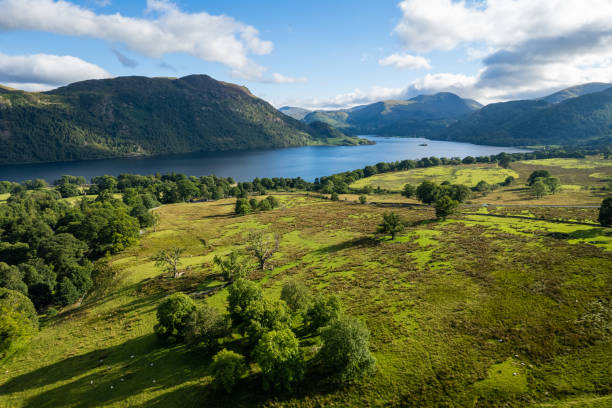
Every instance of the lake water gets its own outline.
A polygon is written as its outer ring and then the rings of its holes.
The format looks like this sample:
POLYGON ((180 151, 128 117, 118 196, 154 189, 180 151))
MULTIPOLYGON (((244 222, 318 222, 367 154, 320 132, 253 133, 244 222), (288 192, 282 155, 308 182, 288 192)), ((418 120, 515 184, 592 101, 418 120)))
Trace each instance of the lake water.
POLYGON ((389 162, 407 159, 419 159, 425 157, 449 157, 483 156, 505 152, 510 153, 527 151, 515 148, 487 146, 443 141, 431 141, 419 138, 395 138, 366 136, 375 141, 376 145, 356 146, 311 146, 294 148, 215 153, 197 153, 167 156, 110 159, 68 162, 12 165, 0 165, 0 180, 21 181, 41 178, 51 182, 66 174, 85 177, 89 179, 94 176, 107 174, 116 176, 122 173, 128 173, 144 175, 173 172, 196 176, 209 175, 213 174, 224 177, 232 177, 239 181, 249 181, 256 177, 300 177, 311 182, 318 177, 360 168, 380 162, 389 162), (428 146, 418 146, 424 143, 428 146))

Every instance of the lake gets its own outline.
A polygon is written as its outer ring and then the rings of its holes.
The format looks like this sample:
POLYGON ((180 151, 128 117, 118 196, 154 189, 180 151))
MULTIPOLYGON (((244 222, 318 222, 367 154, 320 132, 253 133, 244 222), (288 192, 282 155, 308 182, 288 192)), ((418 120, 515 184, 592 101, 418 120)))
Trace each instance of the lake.
POLYGON ((239 181, 249 181, 256 177, 300 177, 311 182, 318 177, 360 168, 380 162, 389 162, 407 159, 419 159, 425 157, 451 157, 482 156, 502 153, 524 152, 528 150, 513 148, 477 145, 464 143, 441 141, 432 141, 420 138, 398 138, 363 136, 374 141, 376 145, 356 146, 312 146, 292 148, 210 153, 196 153, 166 156, 106 159, 86 161, 9 165, 0 166, 0 180, 21 181, 41 178, 51 182, 66 174, 85 177, 89 179, 94 176, 107 174, 116 176, 122 173, 128 173, 144 175, 173 172, 196 176, 209 175, 213 174, 224 177, 232 177, 239 181), (425 142, 428 146, 419 146, 425 142))

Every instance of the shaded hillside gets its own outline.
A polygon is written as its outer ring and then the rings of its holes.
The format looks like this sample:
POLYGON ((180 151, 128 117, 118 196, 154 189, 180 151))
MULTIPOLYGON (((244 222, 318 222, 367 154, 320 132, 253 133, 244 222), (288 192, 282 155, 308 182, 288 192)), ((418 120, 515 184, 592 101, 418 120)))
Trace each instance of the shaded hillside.
POLYGON ((285 106, 278 109, 280 112, 297 120, 302 120, 305 116, 311 112, 312 111, 307 109, 296 107, 285 106))
POLYGON ((217 81, 206 75, 194 75, 177 79, 136 77, 123 77, 105 80, 92 80, 76 83, 45 93, 28 93, 20 91, 3 92, 0 96, 0 162, 32 162, 103 158, 120 156, 165 154, 201 151, 216 151, 273 148, 325 143, 328 137, 339 137, 335 129, 310 126, 280 113, 273 106, 251 94, 247 88, 217 81))
POLYGON ((451 93, 439 93, 434 95, 421 95, 406 101, 402 100, 389 100, 349 109, 334 111, 317 111, 309 114, 303 119, 308 123, 317 120, 325 122, 337 127, 350 134, 373 134, 403 136, 423 136, 428 134, 431 130, 445 127, 481 107, 476 101, 463 99, 451 93))
POLYGON ((569 99, 557 104, 551 104, 543 100, 535 101, 530 100, 491 104, 474 113, 469 117, 432 136, 437 139, 506 146, 563 145, 604 145, 612 142, 612 88, 601 92, 593 93, 569 99))

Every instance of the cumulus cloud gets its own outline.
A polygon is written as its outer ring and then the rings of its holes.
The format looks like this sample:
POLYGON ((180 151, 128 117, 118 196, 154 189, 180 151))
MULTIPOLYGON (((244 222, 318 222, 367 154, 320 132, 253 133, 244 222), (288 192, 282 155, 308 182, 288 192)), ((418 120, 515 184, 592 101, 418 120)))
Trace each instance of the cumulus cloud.
POLYGON ((399 69, 430 69, 431 67, 429 61, 425 58, 420 56, 416 56, 408 54, 401 54, 395 53, 379 60, 379 64, 386 66, 393 66, 399 69))
POLYGON ((299 99, 288 99, 274 104, 280 106, 296 106, 314 110, 322 109, 333 110, 367 104, 382 100, 396 99, 403 98, 406 90, 402 88, 391 88, 378 86, 374 86, 367 90, 355 89, 354 91, 333 96, 329 98, 299 99))
POLYGON ((64 84, 83 80, 109 78, 110 74, 100 67, 73 56, 62 56, 41 54, 12 56, 0 53, 0 82, 14 88, 32 91, 39 91, 51 89, 64 84))
POLYGON ((122 43, 131 50, 150 57, 158 58, 169 53, 183 52, 204 60, 221 63, 229 67, 233 74, 246 78, 261 78, 266 70, 251 60, 250 55, 260 55, 269 54, 273 49, 273 43, 260 39, 258 29, 223 15, 211 15, 205 12, 187 13, 180 10, 175 4, 165 0, 147 0, 147 18, 126 17, 120 14, 99 14, 64 0, 0 0, 0 30, 34 30, 74 36, 84 36, 122 43))
POLYGON ((288 84, 303 83, 307 82, 307 78, 303 77, 291 77, 283 75, 278 73, 274 73, 270 79, 267 82, 283 84, 288 84))
POLYGON ((134 68, 138 66, 138 62, 130 58, 118 51, 114 49, 111 51, 114 53, 121 65, 127 68, 134 68))
POLYGON ((612 82, 612 3, 608 0, 512 0, 463 1, 441 0, 404 0, 399 4, 403 17, 394 31, 406 49, 420 52, 447 51, 465 46, 468 60, 481 60, 483 67, 476 75, 462 77, 452 73, 440 74, 419 79, 410 84, 406 90, 408 95, 418 91, 449 90, 487 102, 537 96, 575 84, 595 81, 612 82), (455 77, 460 78, 450 89, 441 88, 445 80, 455 77))

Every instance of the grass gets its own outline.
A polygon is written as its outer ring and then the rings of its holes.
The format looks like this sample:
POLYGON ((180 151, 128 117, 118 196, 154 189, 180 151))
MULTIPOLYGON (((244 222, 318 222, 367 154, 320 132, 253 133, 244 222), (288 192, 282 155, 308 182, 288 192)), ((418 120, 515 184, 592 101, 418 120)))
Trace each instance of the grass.
POLYGON ((549 166, 565 168, 566 169, 592 169, 600 167, 608 166, 612 166, 612 160, 599 159, 587 160, 583 159, 561 158, 555 158, 551 159, 545 159, 522 161, 522 163, 530 165, 539 166, 544 166, 549 167, 549 166))
MULTIPOLYGON (((232 215, 234 201, 167 205, 156 210, 162 218, 156 232, 150 231, 141 238, 140 245, 114 257, 113 264, 122 270, 118 288, 106 297, 86 300, 81 308, 47 319, 27 350, 11 359, 0 371, 0 407, 113 407, 282 406, 303 407, 326 406, 540 406, 607 406, 612 390, 612 343, 610 333, 588 324, 598 312, 593 302, 611 300, 612 240, 609 229, 571 222, 593 222, 594 210, 489 207, 485 209, 469 209, 448 221, 429 223, 434 211, 428 207, 396 209, 411 225, 394 240, 374 239, 372 233, 386 208, 325 200, 298 194, 279 195, 281 209, 239 217, 232 215), (298 279, 318 292, 339 294, 348 312, 365 320, 371 332, 371 347, 378 362, 378 373, 346 388, 337 388, 309 370, 304 382, 294 394, 273 395, 262 391, 260 375, 253 371, 232 395, 218 395, 211 390, 209 366, 212 357, 202 350, 181 345, 168 348, 159 344, 153 333, 156 306, 166 294, 181 290, 189 293, 221 283, 211 257, 241 248, 250 229, 276 230, 282 237, 280 250, 272 259, 274 270, 251 274, 269 296, 277 297, 284 282, 298 279), (172 244, 186 248, 183 267, 192 267, 177 281, 161 275, 150 258, 156 251, 172 244)), ((227 289, 199 301, 221 308, 226 306, 227 289)))
POLYGON ((12 194, 8 193, 4 193, 6 194, 0 194, 0 203, 6 202, 10 196, 12 194))
POLYGON ((425 180, 433 181, 439 183, 447 180, 454 184, 464 184, 471 187, 476 185, 479 181, 483 180, 490 184, 502 183, 509 175, 516 178, 520 177, 514 170, 501 168, 489 164, 477 165, 441 166, 378 174, 374 176, 358 180, 349 187, 355 188, 362 188, 366 186, 379 187, 393 191, 400 191, 406 183, 416 185, 425 180))

